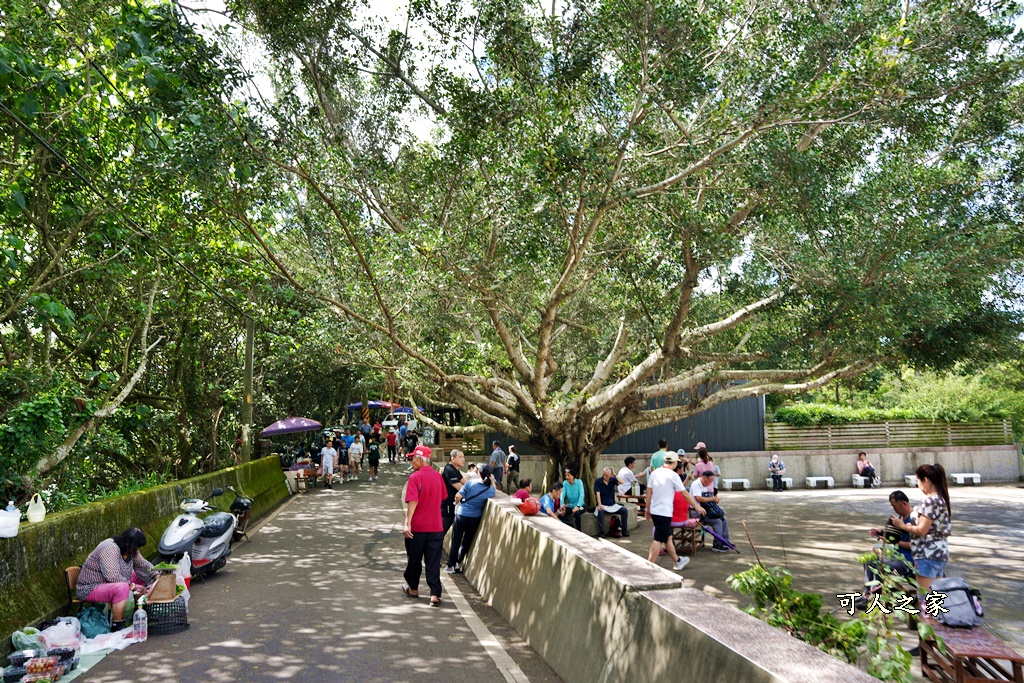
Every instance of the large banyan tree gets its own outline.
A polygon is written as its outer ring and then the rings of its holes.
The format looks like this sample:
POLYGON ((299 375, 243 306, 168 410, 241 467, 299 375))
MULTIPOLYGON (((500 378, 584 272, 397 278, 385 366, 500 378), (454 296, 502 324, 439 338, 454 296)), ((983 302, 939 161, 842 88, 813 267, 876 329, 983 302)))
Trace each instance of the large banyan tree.
POLYGON ((256 202, 242 190, 219 208, 260 236, 277 267, 351 323, 339 346, 374 337, 383 366, 394 367, 414 398, 455 403, 483 429, 501 431, 552 455, 552 467, 575 464, 586 477, 601 451, 621 436, 692 415, 726 401, 773 392, 801 392, 893 362, 946 368, 960 360, 996 358, 1016 342, 1021 248, 1021 38, 1013 23, 1021 7, 1014 2, 716 0, 527 2, 522 0, 413 1, 401 17, 373 19, 367 9, 344 1, 232 0, 229 13, 267 49, 275 90, 257 105, 264 132, 245 137, 258 174, 277 177, 287 190, 256 202))

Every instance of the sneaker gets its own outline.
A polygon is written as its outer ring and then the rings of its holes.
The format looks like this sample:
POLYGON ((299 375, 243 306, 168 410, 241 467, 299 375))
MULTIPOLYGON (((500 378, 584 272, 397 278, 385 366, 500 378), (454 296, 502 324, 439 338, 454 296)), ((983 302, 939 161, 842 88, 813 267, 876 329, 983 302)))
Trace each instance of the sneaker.
POLYGON ((712 551, 722 553, 728 553, 729 551, 730 550, 724 547, 714 547, 713 546, 712 551))
POLYGON ((455 573, 460 573, 462 572, 461 565, 457 563, 454 568, 455 573))
POLYGON ((688 565, 690 561, 690 557, 680 557, 678 561, 672 566, 675 571, 679 571, 688 565))
POLYGON ((455 574, 457 570, 454 566, 447 566, 444 568, 444 572, 450 575, 455 574))

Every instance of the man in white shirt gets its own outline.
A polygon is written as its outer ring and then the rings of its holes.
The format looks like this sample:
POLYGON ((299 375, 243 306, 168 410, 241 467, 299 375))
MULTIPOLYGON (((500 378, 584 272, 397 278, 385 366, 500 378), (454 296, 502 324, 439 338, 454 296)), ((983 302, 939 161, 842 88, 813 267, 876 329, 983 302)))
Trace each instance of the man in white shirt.
MULTIPOLYGON (((711 528, 716 534, 727 542, 730 542, 727 520, 718 504, 721 498, 716 494, 714 485, 715 473, 711 470, 704 470, 697 480, 693 482, 690 488, 690 493, 697 502, 707 505, 706 514, 702 519, 702 523, 711 528)), ((719 540, 715 538, 712 549, 716 552, 728 553, 729 549, 722 544, 719 540)))
MULTIPOLYGON (((634 472, 636 458, 632 456, 627 456, 624 461, 624 466, 621 468, 616 476, 618 483, 618 493, 621 495, 629 494, 634 483, 638 483, 638 477, 634 472)), ((642 494, 646 487, 640 483, 640 490, 642 494)), ((640 477, 646 477, 646 473, 642 473, 640 477)))
POLYGON ((689 558, 680 558, 676 552, 674 544, 671 540, 672 530, 671 526, 676 492, 681 492, 688 500, 691 506, 702 516, 706 511, 687 491, 679 476, 674 470, 678 460, 677 454, 671 450, 665 453, 663 465, 652 472, 648 478, 648 487, 646 493, 646 503, 645 518, 654 524, 654 538, 649 549, 648 560, 652 563, 656 563, 661 546, 665 544, 668 553, 673 562, 673 569, 677 571, 681 570, 689 563, 689 558))
POLYGON ((338 457, 338 452, 332 446, 332 441, 328 440, 325 444, 321 451, 321 473, 325 478, 326 484, 326 488, 333 489, 333 473, 336 461, 338 457))

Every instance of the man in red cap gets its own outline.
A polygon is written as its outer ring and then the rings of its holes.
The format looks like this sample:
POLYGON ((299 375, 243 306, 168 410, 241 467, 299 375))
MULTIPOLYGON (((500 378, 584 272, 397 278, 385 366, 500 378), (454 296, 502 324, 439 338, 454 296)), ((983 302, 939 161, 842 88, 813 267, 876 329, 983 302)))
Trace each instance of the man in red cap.
POLYGON ((444 529, 441 513, 441 503, 446 497, 446 490, 443 478, 429 463, 431 449, 421 445, 413 449, 411 466, 414 470, 408 481, 405 498, 407 508, 403 532, 408 561, 404 574, 403 591, 410 597, 419 597, 418 589, 421 572, 425 563, 426 580, 431 596, 431 605, 436 606, 441 604, 440 566, 444 534, 444 529))

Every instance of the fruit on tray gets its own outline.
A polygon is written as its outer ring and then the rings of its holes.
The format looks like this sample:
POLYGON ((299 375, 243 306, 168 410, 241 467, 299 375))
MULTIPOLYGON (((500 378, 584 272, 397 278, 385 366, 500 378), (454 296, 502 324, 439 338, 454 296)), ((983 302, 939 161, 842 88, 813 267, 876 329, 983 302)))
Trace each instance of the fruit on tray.
POLYGON ((51 672, 59 663, 59 657, 38 657, 29 660, 24 664, 28 674, 42 674, 51 672))

